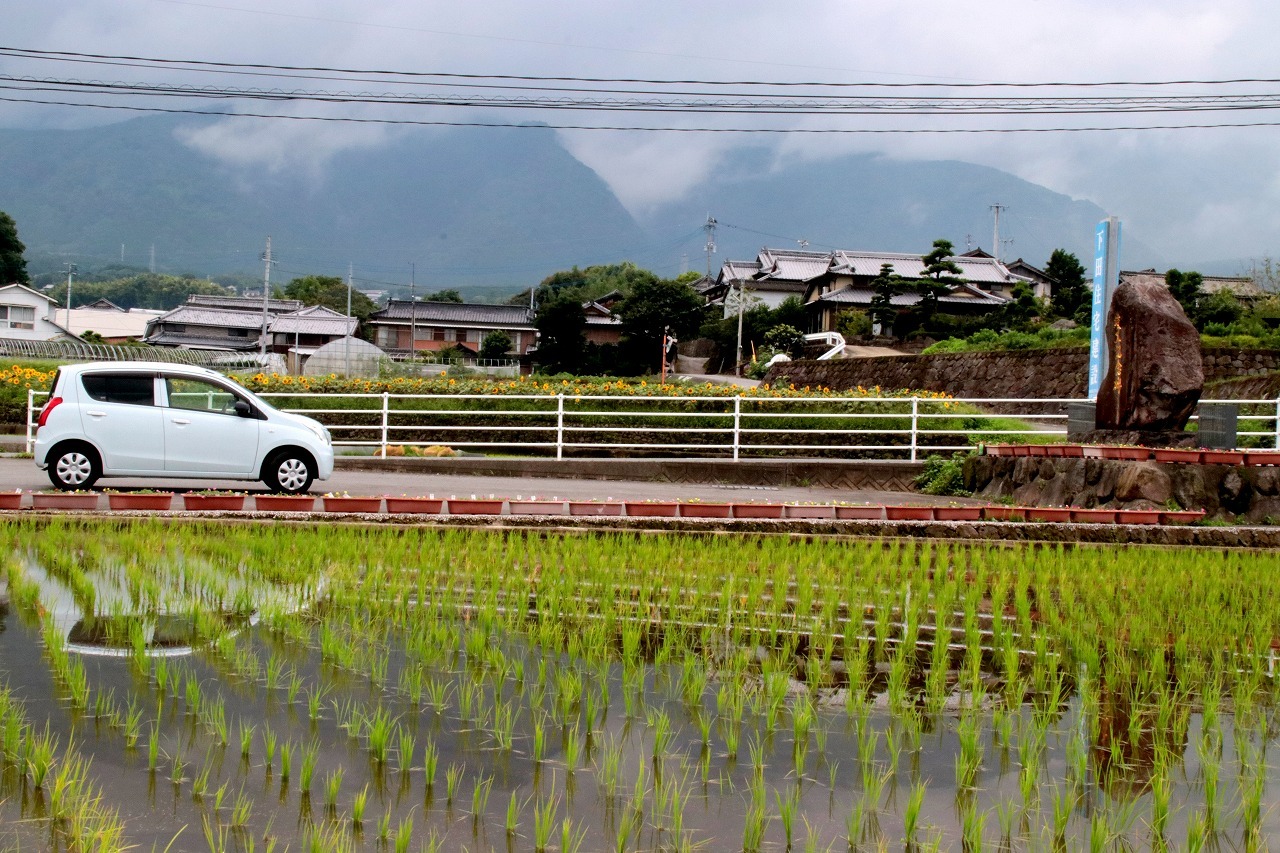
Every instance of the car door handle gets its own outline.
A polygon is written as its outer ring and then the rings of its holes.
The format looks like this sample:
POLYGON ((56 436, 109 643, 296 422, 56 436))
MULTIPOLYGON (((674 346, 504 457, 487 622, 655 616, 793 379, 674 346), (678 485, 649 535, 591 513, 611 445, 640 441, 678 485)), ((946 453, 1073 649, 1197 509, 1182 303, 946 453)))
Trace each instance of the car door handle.
POLYGON ((88 411, 85 413, 92 417, 97 418, 101 418, 106 416, 106 412, 102 411, 88 411))
POLYGON ((174 424, 181 425, 187 425, 192 422, 188 419, 179 418, 175 418, 171 420, 174 424))

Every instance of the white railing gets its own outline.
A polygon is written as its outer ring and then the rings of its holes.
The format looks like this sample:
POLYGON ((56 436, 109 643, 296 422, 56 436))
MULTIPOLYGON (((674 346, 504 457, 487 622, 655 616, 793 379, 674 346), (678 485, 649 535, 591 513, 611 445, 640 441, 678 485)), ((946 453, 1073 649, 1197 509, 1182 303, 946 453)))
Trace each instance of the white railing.
MULTIPOLYGON (((285 411, 309 415, 327 425, 338 448, 375 449, 385 457, 389 446, 420 447, 443 445, 457 449, 561 457, 567 454, 625 456, 632 450, 737 459, 745 457, 812 456, 919 460, 923 455, 967 450, 976 441, 999 441, 1020 435, 1066 436, 1068 399, 979 398, 943 399, 927 396, 838 398, 766 398, 740 395, 703 397, 554 395, 413 395, 384 393, 332 394, 280 392, 260 396, 287 401, 285 411)), ((1231 405, 1256 409, 1238 414, 1239 438, 1259 438, 1260 444, 1280 449, 1280 399, 1272 400, 1201 400, 1200 406, 1231 405)), ((31 451, 38 406, 46 392, 28 392, 27 447, 31 451)))

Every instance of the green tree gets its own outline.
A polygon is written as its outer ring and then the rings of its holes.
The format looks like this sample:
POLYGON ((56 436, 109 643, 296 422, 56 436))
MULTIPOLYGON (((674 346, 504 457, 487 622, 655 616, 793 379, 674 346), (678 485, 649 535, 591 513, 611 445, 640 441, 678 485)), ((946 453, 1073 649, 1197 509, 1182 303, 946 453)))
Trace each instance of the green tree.
POLYGON ((539 333, 537 356, 540 371, 551 373, 571 372, 576 373, 584 370, 586 346, 585 329, 586 322, 581 303, 573 293, 563 294, 549 293, 546 299, 540 302, 534 321, 539 333))
POLYGON ((29 280, 24 253, 25 247, 18 237, 16 222, 6 213, 0 210, 0 286, 14 283, 29 284, 29 280))
POLYGON ((443 302, 461 304, 464 300, 459 291, 455 289, 445 289, 424 295, 421 300, 427 302, 443 302))
POLYGON ((874 322, 880 325, 882 334, 891 334, 899 310, 892 306, 892 299, 906 292, 909 285, 907 280, 895 274, 893 264, 883 264, 877 276, 871 283, 873 294, 869 307, 869 312, 874 322))
POLYGON ((1076 255, 1061 249, 1054 249, 1045 267, 1045 275, 1053 281, 1051 309, 1056 316, 1073 320, 1090 309, 1091 299, 1086 277, 1086 270, 1076 255))
POLYGON ((783 352, 794 358, 798 357, 802 354, 804 341, 802 333, 794 327, 786 324, 780 324, 769 330, 764 337, 764 343, 766 347, 776 353, 783 352))
POLYGON ((916 289, 920 296, 917 310, 922 326, 927 326, 937 312, 938 299, 950 292, 952 288, 965 282, 961 276, 962 270, 951 258, 954 254, 954 249, 950 240, 938 239, 933 242, 932 250, 921 258, 925 268, 916 283, 916 289))
POLYGON ((688 283, 670 280, 661 280, 650 274, 634 282, 630 293, 619 306, 618 315, 622 324, 623 341, 622 352, 628 371, 643 373, 657 371, 660 362, 664 332, 669 331, 682 339, 690 337, 699 330, 704 318, 704 300, 688 283))
POLYGON ((509 335, 500 329, 486 335, 483 340, 479 352, 479 358, 486 360, 499 360, 505 358, 512 348, 513 343, 509 335))
POLYGON ((104 298, 124 309, 140 308, 162 310, 169 310, 187 301, 192 294, 224 296, 231 295, 231 290, 205 279, 150 273, 141 273, 126 277, 103 281, 77 281, 73 290, 73 307, 87 304, 104 298))
POLYGON ((1202 275, 1197 272, 1190 272, 1184 273, 1176 269, 1171 269, 1166 272, 1165 282, 1170 292, 1183 308, 1188 318, 1194 319, 1197 315, 1198 304, 1203 295, 1202 290, 1202 275))
MULTIPOLYGON (((309 306, 323 306, 342 314, 346 314, 348 295, 348 287, 345 281, 339 277, 310 275, 292 279, 284 289, 283 294, 286 298, 298 300, 309 306)), ((377 307, 369 297, 354 288, 350 294, 351 314, 363 324, 377 307)))
POLYGON ((1033 319, 1040 314, 1040 306, 1030 285, 1025 282, 1020 282, 1014 286, 1011 300, 1001 306, 997 314, 999 321, 1004 328, 1019 331, 1025 331, 1031 326, 1033 319))

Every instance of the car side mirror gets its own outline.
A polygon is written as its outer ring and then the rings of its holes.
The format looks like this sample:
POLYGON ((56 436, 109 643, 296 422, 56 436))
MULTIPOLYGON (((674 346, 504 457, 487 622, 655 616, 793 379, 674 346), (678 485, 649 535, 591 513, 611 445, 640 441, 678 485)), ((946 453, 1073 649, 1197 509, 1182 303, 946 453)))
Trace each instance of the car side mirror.
POLYGON ((252 413, 252 408, 245 400, 237 400, 234 404, 234 410, 239 417, 250 417, 252 413))

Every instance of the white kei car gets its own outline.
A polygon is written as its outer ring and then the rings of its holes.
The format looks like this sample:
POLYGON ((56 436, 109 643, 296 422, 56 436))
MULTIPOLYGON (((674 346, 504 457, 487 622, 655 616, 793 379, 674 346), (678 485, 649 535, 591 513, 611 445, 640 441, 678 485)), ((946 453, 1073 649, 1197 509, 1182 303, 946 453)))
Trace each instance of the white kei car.
POLYGON ((314 481, 330 478, 334 461, 331 437, 325 427, 311 418, 281 412, 221 374, 198 367, 156 362, 118 362, 66 365, 58 369, 49 398, 39 414, 34 453, 36 465, 47 472, 54 486, 67 490, 91 488, 100 477, 161 478, 211 478, 231 480, 262 480, 273 492, 304 493, 314 481))

